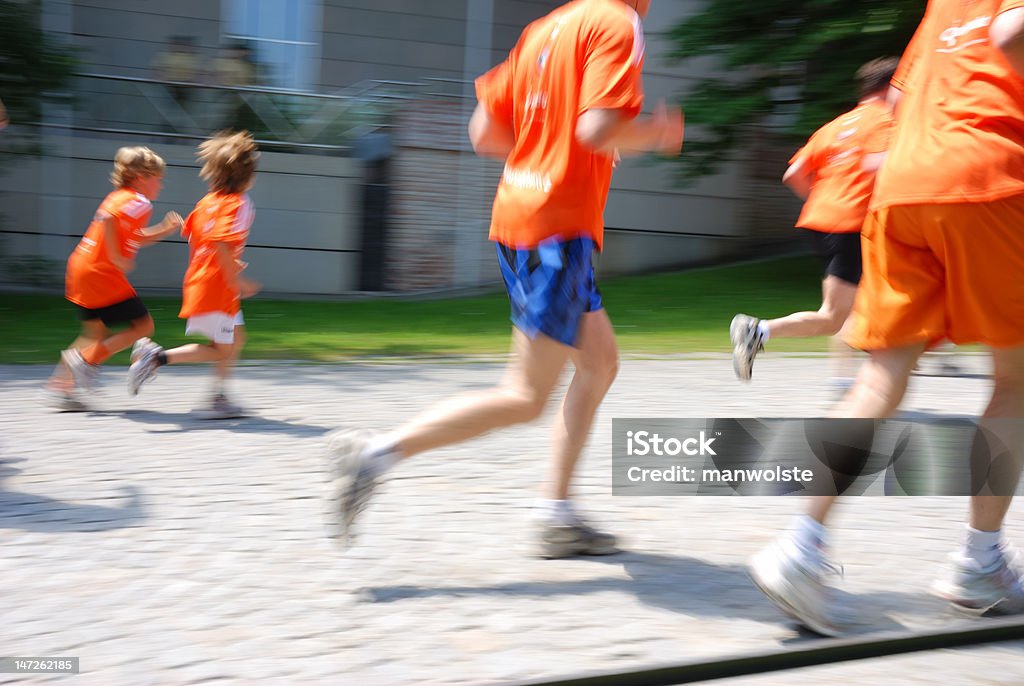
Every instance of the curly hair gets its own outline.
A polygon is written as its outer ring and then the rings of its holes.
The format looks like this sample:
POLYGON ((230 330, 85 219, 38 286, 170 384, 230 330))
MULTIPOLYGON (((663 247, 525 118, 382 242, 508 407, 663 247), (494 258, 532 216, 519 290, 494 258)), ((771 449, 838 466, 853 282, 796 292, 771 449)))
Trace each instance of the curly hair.
POLYGON ((861 66, 856 73, 856 78, 859 84, 859 94, 861 98, 886 90, 897 68, 899 61, 895 56, 875 59, 861 66))
POLYGON ((197 158, 203 165, 199 176, 208 183, 212 191, 222 193, 238 193, 246 191, 251 185, 260 153, 253 138, 247 131, 237 132, 217 132, 198 146, 197 158))
POLYGON ((114 159, 114 168, 110 176, 110 181, 115 188, 121 188, 129 185, 138 178, 164 174, 166 163, 162 158, 146 146, 121 147, 117 152, 114 159))

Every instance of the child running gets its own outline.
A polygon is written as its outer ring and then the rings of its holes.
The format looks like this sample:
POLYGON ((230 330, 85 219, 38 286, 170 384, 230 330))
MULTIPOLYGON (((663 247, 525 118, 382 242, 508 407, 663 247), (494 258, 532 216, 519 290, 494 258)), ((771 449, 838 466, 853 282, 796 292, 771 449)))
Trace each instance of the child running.
POLYGON ((165 161, 147 147, 122 147, 117 152, 110 180, 115 189, 102 202, 86 232, 68 260, 66 274, 66 298, 75 305, 82 324, 82 331, 69 348, 61 353, 61 362, 47 384, 58 409, 66 411, 83 411, 88 408, 76 391, 89 391, 94 386, 100 363, 154 332, 154 321, 126 276, 135 268, 135 257, 140 248, 156 242, 182 227, 182 217, 175 212, 168 212, 159 225, 144 228, 152 212, 152 202, 158 198, 162 188, 165 166, 165 161), (124 330, 112 333, 111 327, 127 325, 124 330))
MULTIPOLYGON (((742 314, 735 315, 730 326, 730 335, 734 348, 734 371, 741 381, 750 381, 755 358, 770 338, 803 337, 838 334, 850 315, 862 273, 861 227, 864 223, 878 170, 887 150, 894 120, 891 107, 886 98, 898 61, 894 58, 880 58, 863 65, 857 72, 860 99, 856 107, 820 128, 793 157, 782 181, 806 201, 797 223, 804 240, 821 261, 823 267, 822 304, 818 310, 793 313, 780 318, 765 320, 742 314)), ((833 379, 837 387, 846 387, 842 373, 833 379)), ((838 348, 841 357, 850 355, 838 348)))
POLYGON ((168 364, 214 362, 214 383, 211 402, 198 415, 205 419, 226 419, 244 416, 244 411, 228 399, 225 386, 244 343, 244 321, 239 301, 256 293, 260 285, 241 276, 246 265, 241 258, 254 216, 253 204, 247 193, 252 188, 259 151, 249 132, 221 132, 199 145, 198 159, 203 165, 199 175, 209 184, 210 192, 200 200, 184 225, 182 233, 190 245, 190 259, 183 285, 183 304, 179 316, 187 321, 185 334, 198 334, 210 339, 208 344, 189 344, 167 350, 145 337, 138 341, 133 350, 133 363, 128 373, 129 394, 136 395, 142 384, 154 377, 159 367, 168 364))

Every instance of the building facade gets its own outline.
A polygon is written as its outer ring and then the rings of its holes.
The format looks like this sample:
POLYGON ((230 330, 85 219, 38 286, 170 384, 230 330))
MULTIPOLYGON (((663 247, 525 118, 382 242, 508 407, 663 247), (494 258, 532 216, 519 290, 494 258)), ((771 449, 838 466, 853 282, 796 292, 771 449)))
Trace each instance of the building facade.
MULTIPOLYGON (((249 253, 252 267, 269 292, 332 295, 361 290, 419 290, 496 284, 493 252, 486 240, 491 199, 501 165, 477 159, 469 150, 464 128, 474 105, 472 79, 503 59, 525 25, 561 3, 553 0, 43 0, 43 27, 79 52, 82 76, 76 79, 76 106, 47 109, 42 156, 25 161, 21 174, 0 177, 6 207, 5 250, 11 256, 38 256, 60 268, 106 189, 106 170, 118 145, 148 144, 169 161, 166 189, 155 210, 187 212, 203 191, 191 151, 201 136, 223 125, 262 126, 268 144, 253 197, 257 210, 249 253)), ((605 274, 645 272, 724 260, 750 250, 751 243, 787 236, 798 205, 778 183, 786 159, 761 156, 756 166, 741 160, 724 165, 722 173, 680 189, 671 163, 647 159, 626 162, 616 173, 606 212, 607 241, 599 266, 605 274)), ((678 99, 692 79, 713 67, 709 60, 671 63, 663 33, 700 5, 698 0, 654 1, 646 26, 648 45, 645 74, 648 102, 678 99)), ((177 288, 187 255, 180 240, 144 250, 135 280, 142 287, 177 288)))

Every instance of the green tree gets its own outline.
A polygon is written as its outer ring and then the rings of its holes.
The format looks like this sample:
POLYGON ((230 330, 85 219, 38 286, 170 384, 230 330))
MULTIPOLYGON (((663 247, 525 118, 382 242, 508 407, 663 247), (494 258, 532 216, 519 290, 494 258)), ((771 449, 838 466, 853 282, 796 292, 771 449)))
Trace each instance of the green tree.
POLYGON ((39 0, 19 2, 0 0, 0 98, 5 104, 12 125, 40 122, 43 103, 48 100, 66 99, 67 87, 75 65, 74 53, 40 30, 40 4, 39 0))
POLYGON ((769 127, 783 136, 801 139, 854 104, 858 96, 853 76, 860 65, 876 57, 901 56, 922 16, 926 2, 919 0, 708 0, 701 11, 687 18, 669 33, 675 47, 672 57, 683 60, 714 55, 716 73, 695 83, 683 99, 688 129, 684 152, 680 162, 683 179, 689 181, 714 172, 720 163, 730 158, 743 144, 752 127, 769 127))
MULTIPOLYGON (((13 155, 39 152, 39 129, 24 125, 41 122, 43 104, 47 101, 68 101, 68 86, 76 62, 72 52, 43 32, 40 25, 41 5, 37 0, 14 1, 0 0, 0 95, 10 120, 9 128, 0 131, 0 174, 17 158, 13 155)), ((31 256, 7 257, 3 240, 5 236, 0 231, 0 276, 5 272, 13 283, 41 285, 53 282, 53 275, 59 265, 40 257, 31 256)), ((0 227, 4 218, 0 214, 0 227)))

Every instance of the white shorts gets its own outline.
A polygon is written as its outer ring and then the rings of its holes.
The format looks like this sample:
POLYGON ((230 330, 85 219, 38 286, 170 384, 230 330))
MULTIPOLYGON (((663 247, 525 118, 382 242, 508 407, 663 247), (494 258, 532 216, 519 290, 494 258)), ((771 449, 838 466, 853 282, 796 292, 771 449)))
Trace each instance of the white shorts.
POLYGON ((186 324, 186 335, 198 334, 206 337, 218 344, 234 344, 234 327, 245 325, 241 310, 235 316, 222 312, 215 312, 189 317, 186 324))

